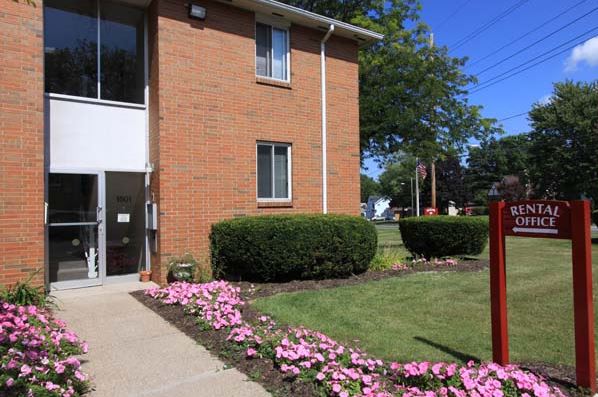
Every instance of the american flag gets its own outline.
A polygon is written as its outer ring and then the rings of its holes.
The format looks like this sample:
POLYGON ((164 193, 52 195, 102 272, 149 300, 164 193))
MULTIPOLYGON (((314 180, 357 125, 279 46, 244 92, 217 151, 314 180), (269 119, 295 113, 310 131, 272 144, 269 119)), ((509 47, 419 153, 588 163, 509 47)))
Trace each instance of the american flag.
POLYGON ((418 160, 417 163, 416 170, 419 176, 423 179, 425 179, 427 175, 427 172, 426 167, 422 162, 418 160))

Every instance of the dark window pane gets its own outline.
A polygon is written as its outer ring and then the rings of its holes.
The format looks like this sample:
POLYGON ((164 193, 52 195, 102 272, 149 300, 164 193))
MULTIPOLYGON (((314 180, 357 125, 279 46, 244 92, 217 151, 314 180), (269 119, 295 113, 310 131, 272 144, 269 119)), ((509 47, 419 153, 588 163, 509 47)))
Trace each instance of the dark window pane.
POLYGON ((95 222, 97 218, 98 194, 98 183, 96 175, 80 174, 59 174, 53 173, 49 174, 48 193, 49 204, 48 213, 48 217, 49 223, 95 222))
POLYGON ((271 59, 270 55, 271 49, 271 26, 258 23, 256 25, 256 74, 260 76, 264 76, 271 77, 271 59))
POLYGON ((137 103, 144 103, 144 14, 142 10, 127 6, 108 2, 102 2, 100 12, 101 52, 100 56, 101 64, 101 99, 137 103))
POLYGON ((272 147, 268 145, 258 145, 258 163, 257 168, 258 190, 258 198, 272 198, 272 147))
POLYGON ((274 150, 275 184, 275 198, 288 198, 288 148, 284 146, 275 146, 274 150))
POLYGON ((55 282, 75 280, 95 279, 99 277, 98 264, 98 225, 78 225, 76 226, 49 226, 48 231, 49 253, 49 278, 50 282, 55 282))
POLYGON ((44 0, 44 7, 45 71, 45 92, 97 98, 97 6, 95 1, 91 0, 70 1, 66 0, 44 0))
POLYGON ((106 172, 106 222, 106 272, 107 276, 136 273, 144 268, 145 262, 145 175, 140 173, 106 172))

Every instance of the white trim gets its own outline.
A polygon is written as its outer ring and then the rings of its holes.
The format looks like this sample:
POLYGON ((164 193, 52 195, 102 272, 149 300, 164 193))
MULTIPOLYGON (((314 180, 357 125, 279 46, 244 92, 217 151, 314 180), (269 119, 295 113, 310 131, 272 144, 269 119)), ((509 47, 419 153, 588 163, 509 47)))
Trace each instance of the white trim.
POLYGON ((129 108, 142 109, 146 109, 146 104, 141 104, 124 102, 107 100, 95 98, 76 96, 63 94, 51 93, 45 93, 44 96, 53 99, 68 101, 86 103, 101 105, 110 106, 129 108))
POLYGON ((115 168, 107 168, 99 170, 96 168, 88 168, 84 167, 78 168, 69 168, 53 167, 49 167, 48 170, 49 173, 58 173, 81 174, 91 174, 101 172, 116 172, 139 173, 146 173, 147 170, 143 169, 137 169, 115 168))
POLYGON ((145 162, 146 170, 144 178, 144 195, 145 203, 144 210, 145 226, 144 231, 145 253, 145 271, 151 271, 151 259, 150 238, 150 234, 147 228, 148 222, 148 217, 147 204, 151 202, 150 184, 151 178, 150 153, 149 138, 150 134, 149 127, 149 52, 148 25, 148 11, 144 9, 144 95, 144 103, 146 104, 145 115, 145 162))
POLYGON ((255 17, 256 23, 260 23, 280 28, 281 29, 289 29, 291 25, 290 21, 284 19, 284 18, 273 15, 267 15, 259 13, 255 13, 255 17))
POLYGON ((288 202, 292 201, 292 144, 288 143, 267 141, 256 141, 256 200, 259 202, 288 202), (281 198, 269 197, 271 198, 263 197, 259 197, 259 190, 258 179, 259 175, 258 164, 258 145, 267 146, 271 146, 272 168, 272 195, 275 195, 275 164, 274 147, 285 147, 287 151, 287 197, 281 198))
POLYGON ((273 0, 236 0, 231 3, 231 0, 217 0, 222 3, 268 15, 274 11, 283 15, 283 18, 288 20, 292 23, 310 27, 317 28, 321 25, 328 26, 333 23, 337 28, 336 34, 343 37, 349 38, 360 43, 360 45, 367 45, 384 38, 384 35, 353 25, 330 18, 273 0))

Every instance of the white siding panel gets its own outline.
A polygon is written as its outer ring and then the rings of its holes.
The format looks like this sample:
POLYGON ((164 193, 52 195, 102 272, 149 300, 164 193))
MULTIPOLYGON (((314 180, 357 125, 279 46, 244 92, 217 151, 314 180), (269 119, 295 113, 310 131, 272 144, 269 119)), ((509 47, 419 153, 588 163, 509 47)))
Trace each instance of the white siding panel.
POLYGON ((46 97, 46 134, 49 145, 48 156, 50 169, 88 169, 105 170, 144 171, 146 163, 146 124, 145 109, 132 107, 109 105, 98 103, 46 97))

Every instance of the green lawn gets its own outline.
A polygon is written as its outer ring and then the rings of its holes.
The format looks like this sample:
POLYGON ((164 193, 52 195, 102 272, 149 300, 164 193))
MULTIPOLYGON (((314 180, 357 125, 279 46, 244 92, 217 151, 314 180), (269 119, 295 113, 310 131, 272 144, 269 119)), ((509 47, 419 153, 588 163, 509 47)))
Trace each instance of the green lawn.
MULTIPOLYGON (((254 304, 262 311, 285 323, 305 326, 322 331, 340 341, 358 345, 375 356, 393 360, 455 360, 464 361, 470 358, 491 360, 489 292, 488 270, 474 273, 429 272, 348 287, 279 295, 259 300, 254 304)), ((570 245, 570 241, 516 238, 507 238, 508 295, 511 354, 512 361, 541 361, 574 365, 574 353, 570 245)), ((381 250, 397 250, 400 254, 404 253, 398 229, 379 225, 379 244, 381 250)), ((593 244, 594 292, 598 291, 598 244, 593 244)), ((487 250, 481 257, 487 257, 487 250)))

